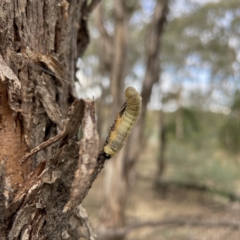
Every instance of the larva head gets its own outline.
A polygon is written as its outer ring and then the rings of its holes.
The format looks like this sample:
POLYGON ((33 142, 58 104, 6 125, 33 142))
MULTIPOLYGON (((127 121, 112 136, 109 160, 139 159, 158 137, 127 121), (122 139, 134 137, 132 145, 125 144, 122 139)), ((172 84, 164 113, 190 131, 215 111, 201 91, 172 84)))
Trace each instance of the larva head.
POLYGON ((137 95, 139 95, 139 94, 134 87, 133 87, 130 86, 126 88, 125 93, 125 97, 128 99, 137 95))
POLYGON ((116 154, 115 153, 109 146, 110 145, 106 145, 105 147, 104 145, 104 156, 109 159, 116 154))
POLYGON ((103 157, 104 155, 105 159, 110 159, 112 156, 109 155, 104 152, 103 153, 103 157))

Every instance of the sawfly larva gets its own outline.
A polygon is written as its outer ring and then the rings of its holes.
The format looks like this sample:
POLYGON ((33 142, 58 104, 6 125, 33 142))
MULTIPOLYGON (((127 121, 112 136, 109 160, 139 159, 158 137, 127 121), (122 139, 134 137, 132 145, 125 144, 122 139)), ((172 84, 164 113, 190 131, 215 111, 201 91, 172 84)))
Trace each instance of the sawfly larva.
POLYGON ((136 122, 140 114, 141 109, 142 99, 140 95, 136 90, 135 88, 131 87, 127 87, 125 91, 125 93, 126 101, 116 119, 112 127, 103 150, 104 150, 104 154, 105 158, 110 158, 119 152, 120 149, 122 148, 130 134, 134 125, 136 122))

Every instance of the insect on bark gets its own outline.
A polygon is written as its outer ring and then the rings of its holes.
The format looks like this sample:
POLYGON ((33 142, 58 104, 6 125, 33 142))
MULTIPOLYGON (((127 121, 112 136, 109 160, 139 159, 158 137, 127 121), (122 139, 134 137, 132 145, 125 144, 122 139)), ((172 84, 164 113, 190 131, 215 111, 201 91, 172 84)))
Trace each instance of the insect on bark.
POLYGON ((127 139, 131 133, 132 129, 138 118, 140 114, 141 109, 142 99, 140 95, 136 90, 135 88, 131 87, 127 87, 125 91, 125 93, 126 101, 116 119, 112 127, 103 150, 104 150, 104 154, 105 158, 110 158, 116 154, 118 153, 125 143, 127 139))

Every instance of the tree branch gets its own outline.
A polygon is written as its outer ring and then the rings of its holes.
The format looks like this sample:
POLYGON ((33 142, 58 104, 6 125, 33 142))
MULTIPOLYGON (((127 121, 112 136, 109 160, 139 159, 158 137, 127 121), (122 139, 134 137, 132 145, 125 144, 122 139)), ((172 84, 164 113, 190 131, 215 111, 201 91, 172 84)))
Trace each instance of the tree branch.
POLYGON ((160 41, 164 28, 166 21, 166 17, 168 10, 168 0, 157 0, 157 1, 152 20, 149 33, 147 37, 146 45, 147 57, 147 67, 144 80, 142 90, 143 88, 142 95, 143 99, 142 114, 143 118, 144 118, 148 101, 150 97, 153 84, 159 80, 160 70, 160 62, 159 58, 160 50, 160 41))
POLYGON ((82 121, 84 111, 85 103, 82 99, 78 100, 74 100, 76 101, 70 106, 67 119, 65 121, 64 127, 62 132, 46 141, 41 144, 37 147, 33 149, 22 158, 19 162, 21 164, 25 162, 25 161, 33 155, 47 147, 56 142, 60 140, 62 140, 60 147, 65 144, 67 140, 72 138, 81 124, 81 119, 82 121))
POLYGON ((84 14, 87 14, 87 17, 91 14, 94 9, 98 6, 101 1, 102 0, 92 0, 91 2, 86 9, 86 13, 84 14))
POLYGON ((131 232, 140 228, 147 227, 160 227, 168 225, 171 225, 177 227, 188 226, 193 227, 197 227, 218 228, 223 227, 227 228, 236 229, 236 230, 240 228, 240 222, 238 221, 223 221, 207 220, 203 220, 184 218, 172 218, 170 219, 165 219, 157 221, 151 221, 141 222, 135 223, 120 229, 108 230, 98 234, 98 240, 107 240, 119 238, 125 236, 131 232))
POLYGON ((101 3, 97 8, 95 14, 95 23, 101 36, 104 40, 102 41, 107 41, 108 45, 112 47, 112 39, 105 27, 104 24, 103 16, 102 11, 103 11, 101 3))
POLYGON ((166 21, 166 17, 168 10, 168 0, 157 0, 151 24, 149 27, 149 31, 147 35, 146 44, 146 49, 147 55, 146 66, 147 66, 144 78, 141 95, 142 95, 142 107, 141 114, 137 123, 135 130, 131 136, 131 141, 129 142, 134 144, 129 144, 127 151, 128 161, 129 164, 133 165, 138 158, 140 152, 138 146, 142 147, 142 130, 146 116, 147 106, 151 95, 152 89, 154 83, 158 82, 160 75, 160 51, 161 39, 166 21))
POLYGON ((64 208, 64 212, 65 212, 80 204, 83 200, 91 187, 94 180, 93 177, 97 161, 98 149, 98 144, 99 140, 96 128, 95 113, 94 102, 90 100, 86 100, 87 103, 82 124, 83 128, 83 138, 79 144, 79 156, 78 167, 75 173, 74 182, 73 180, 71 191, 71 196, 69 201, 64 208))
POLYGON ((88 216, 87 211, 83 208, 81 204, 79 206, 75 208, 75 216, 78 217, 85 226, 88 232, 89 240, 95 240, 96 238, 96 234, 95 234, 91 224, 88 218, 88 216))
POLYGON ((112 65, 111 61, 112 61, 114 45, 113 43, 113 39, 108 32, 104 25, 103 15, 103 11, 101 3, 97 8, 94 15, 95 24, 100 34, 101 38, 101 44, 103 45, 104 53, 99 53, 102 54, 102 60, 104 65, 106 66, 110 66, 112 65))
POLYGON ((209 187, 205 185, 201 184, 187 183, 181 182, 167 181, 159 180, 155 182, 155 187, 158 188, 166 189, 167 188, 174 187, 183 188, 189 190, 194 190, 203 192, 207 192, 213 194, 214 194, 227 198, 232 201, 236 201, 240 202, 240 196, 232 192, 225 191, 220 189, 209 187))

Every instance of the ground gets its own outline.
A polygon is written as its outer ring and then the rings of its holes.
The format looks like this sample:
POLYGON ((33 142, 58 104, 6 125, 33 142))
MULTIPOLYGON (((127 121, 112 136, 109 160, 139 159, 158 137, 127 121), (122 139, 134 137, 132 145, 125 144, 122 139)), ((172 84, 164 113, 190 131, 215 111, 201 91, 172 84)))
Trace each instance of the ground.
MULTIPOLYGON (((170 190, 164 197, 153 188, 151 178, 147 178, 137 177, 133 186, 127 209, 127 219, 128 223, 139 221, 153 221, 160 220, 164 218, 174 217, 181 218, 191 218, 205 220, 212 220, 216 221, 220 220, 233 221, 240 221, 240 217, 239 213, 240 209, 240 203, 232 203, 220 197, 214 197, 206 194, 193 191, 179 190, 174 192, 170 190)), ((219 228, 193 227, 187 226, 179 227, 165 226, 163 227, 152 227, 137 229, 127 236, 126 240, 139 240, 143 239, 156 240, 219 240, 239 240, 240 231, 236 229, 224 228, 219 228)), ((87 209, 90 218, 95 228, 97 228, 98 220, 98 215, 102 200, 103 184, 103 171, 94 184, 88 196, 85 200, 83 205, 87 209)))
MULTIPOLYGON (((155 113, 149 115, 150 122, 146 127, 149 137, 146 142, 146 146, 142 151, 141 157, 137 163, 135 176, 130 180, 132 186, 126 212, 127 222, 129 224, 140 221, 156 221, 168 218, 195 219, 205 221, 240 221, 240 202, 232 202, 228 199, 222 196, 193 190, 186 190, 172 187, 165 191, 160 191, 153 187, 153 177, 156 172, 156 165, 159 147, 158 143, 157 120, 155 113)), ((166 166, 163 179, 178 182, 184 182, 198 184, 203 184, 209 187, 240 195, 240 165, 239 155, 233 155, 224 150, 219 144, 218 131, 226 117, 215 114, 204 113, 200 119, 200 130, 196 131, 191 131, 182 141, 177 141, 173 135, 168 135, 166 152, 165 154, 166 166)), ((240 240, 240 230, 223 227, 215 228, 207 227, 175 226, 152 227, 137 229, 128 234, 126 238, 128 240, 208 240, 240 240)), ((99 212, 102 202, 104 169, 98 177, 83 204, 87 210, 90 218, 95 228, 97 228, 99 212)))

